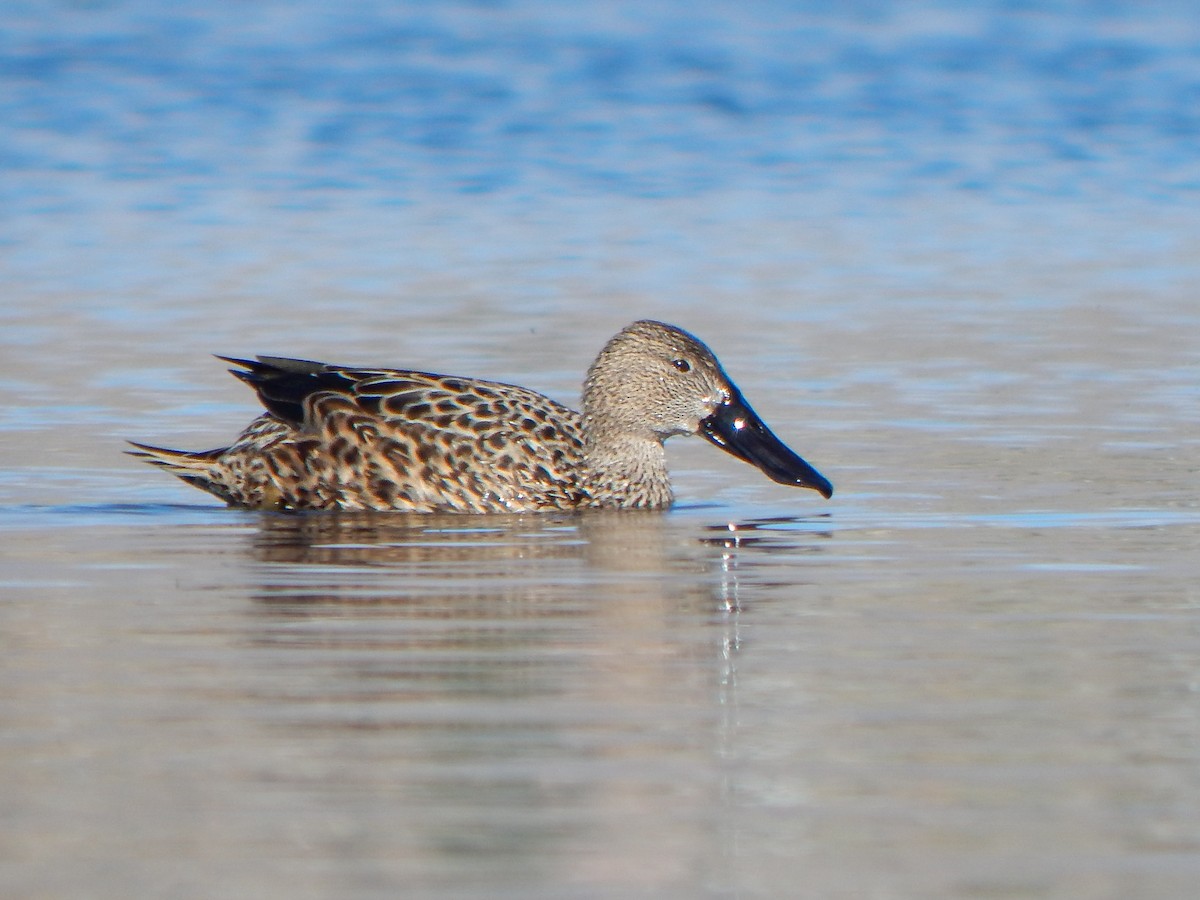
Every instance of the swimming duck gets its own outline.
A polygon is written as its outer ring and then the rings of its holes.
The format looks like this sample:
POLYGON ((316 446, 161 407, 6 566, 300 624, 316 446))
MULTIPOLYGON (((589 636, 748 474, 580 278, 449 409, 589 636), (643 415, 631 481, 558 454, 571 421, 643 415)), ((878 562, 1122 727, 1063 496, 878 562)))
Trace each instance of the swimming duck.
POLYGON ((230 372, 253 388, 266 410, 228 447, 198 452, 179 451, 132 442, 135 455, 236 507, 292 510, 326 509, 488 512, 522 512, 551 509, 668 507, 673 499, 663 443, 673 435, 696 434, 787 486, 810 488, 829 499, 834 487, 819 472, 781 442, 746 402, 708 347, 690 333, 666 323, 644 320, 630 324, 608 342, 586 374, 581 414, 529 389, 500 383, 414 371, 337 365, 262 355, 253 360, 219 357, 237 367, 230 372))

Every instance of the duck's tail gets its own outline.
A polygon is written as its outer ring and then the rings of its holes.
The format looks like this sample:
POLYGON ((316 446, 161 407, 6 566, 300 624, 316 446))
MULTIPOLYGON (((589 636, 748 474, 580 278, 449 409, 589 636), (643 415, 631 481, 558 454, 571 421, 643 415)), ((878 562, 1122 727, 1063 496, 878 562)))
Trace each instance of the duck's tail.
POLYGON ((134 449, 126 453, 147 463, 161 468, 188 483, 212 494, 229 503, 235 502, 221 476, 222 470, 220 458, 227 448, 195 452, 170 449, 128 441, 134 449))

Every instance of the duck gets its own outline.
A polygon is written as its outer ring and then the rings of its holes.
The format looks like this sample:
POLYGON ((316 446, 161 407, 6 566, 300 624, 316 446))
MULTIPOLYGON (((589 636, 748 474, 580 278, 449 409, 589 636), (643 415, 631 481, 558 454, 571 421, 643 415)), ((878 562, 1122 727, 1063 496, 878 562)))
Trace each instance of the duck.
POLYGON ((129 453, 236 507, 273 510, 385 510, 419 512, 509 513, 595 508, 664 510, 674 502, 663 442, 676 435, 696 435, 786 486, 812 489, 828 500, 834 491, 831 482, 782 442, 754 411, 704 342, 678 326, 642 319, 627 326, 608 341, 586 373, 579 412, 530 389, 498 382, 401 369, 349 366, 273 356, 217 357, 235 367, 229 371, 255 391, 264 411, 228 446, 206 451, 175 450, 132 441, 129 453))

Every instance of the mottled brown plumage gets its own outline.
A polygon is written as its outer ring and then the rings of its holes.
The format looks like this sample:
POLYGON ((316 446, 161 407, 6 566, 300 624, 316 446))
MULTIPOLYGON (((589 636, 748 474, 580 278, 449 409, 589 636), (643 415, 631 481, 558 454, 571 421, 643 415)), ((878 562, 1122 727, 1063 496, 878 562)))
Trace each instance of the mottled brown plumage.
POLYGON ((783 483, 813 488, 828 497, 833 489, 825 479, 777 440, 748 406, 706 346, 688 333, 664 323, 639 321, 624 329, 607 344, 587 374, 582 415, 528 389, 506 384, 402 370, 350 367, 271 357, 226 360, 240 367, 232 372, 255 389, 267 412, 255 419, 230 447, 204 452, 185 452, 137 444, 135 454, 235 506, 281 509, 363 509, 419 511, 506 512, 587 507, 660 508, 673 501, 662 442, 674 434, 699 434, 783 483))

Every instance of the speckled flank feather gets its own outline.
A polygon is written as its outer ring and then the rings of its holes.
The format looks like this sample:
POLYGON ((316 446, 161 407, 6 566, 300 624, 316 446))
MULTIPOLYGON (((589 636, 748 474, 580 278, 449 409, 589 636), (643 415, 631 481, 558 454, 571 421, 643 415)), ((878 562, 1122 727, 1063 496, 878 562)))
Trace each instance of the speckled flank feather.
POLYGON ((229 449, 181 456, 140 446, 152 461, 235 505, 303 509, 391 509, 486 512, 575 507, 581 499, 572 474, 583 464, 579 414, 537 394, 518 387, 417 373, 379 370, 336 369, 345 380, 345 391, 312 393, 303 403, 303 421, 290 423, 271 412, 257 418, 229 449))
POLYGON ((349 367, 270 357, 226 360, 239 367, 232 372, 255 389, 267 412, 255 419, 230 447, 202 452, 184 452, 138 444, 132 453, 235 506, 282 509, 363 509, 425 511, 503 512, 586 507, 663 507, 673 500, 661 442, 672 434, 698 430, 700 421, 732 388, 708 348, 687 333, 661 323, 638 322, 612 340, 589 372, 583 415, 528 389, 492 382, 398 370, 349 367), (686 380, 680 370, 684 357, 695 376, 686 380), (667 415, 653 406, 679 406, 667 415), (682 409, 688 424, 676 422, 682 409))

